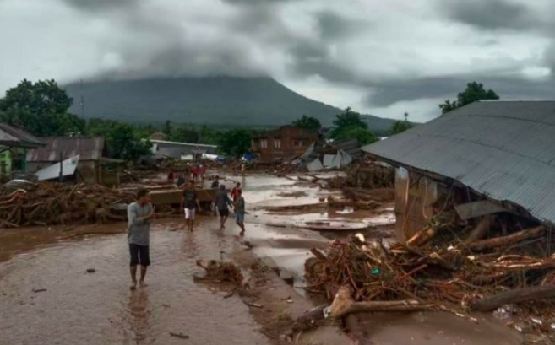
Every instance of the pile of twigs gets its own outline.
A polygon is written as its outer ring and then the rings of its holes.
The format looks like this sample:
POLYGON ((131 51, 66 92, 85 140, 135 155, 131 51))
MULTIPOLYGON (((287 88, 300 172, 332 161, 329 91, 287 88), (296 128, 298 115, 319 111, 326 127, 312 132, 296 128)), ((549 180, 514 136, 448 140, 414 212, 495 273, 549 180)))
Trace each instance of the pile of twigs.
POLYGON ((9 228, 31 225, 42 225, 95 222, 104 221, 111 219, 118 220, 125 220, 126 214, 118 215, 113 209, 114 204, 129 203, 135 199, 132 192, 124 192, 97 185, 70 185, 55 183, 39 183, 27 190, 3 191, 0 197, 0 227, 9 228))
MULTIPOLYGON (((555 258, 515 254, 515 243, 541 237, 547 230, 543 225, 508 235, 469 243, 457 237, 448 237, 441 229, 450 229, 452 217, 445 216, 435 220, 434 228, 428 228, 418 233, 405 243, 386 246, 380 242, 366 243, 356 239, 348 243, 335 242, 324 252, 313 250, 315 257, 308 261, 306 267, 310 291, 324 294, 331 301, 341 287, 350 286, 354 301, 390 301, 410 299, 441 308, 484 310, 493 310, 503 305, 524 303, 539 300, 555 298, 555 258)), ((522 248, 518 248, 518 253, 522 252, 522 248)))

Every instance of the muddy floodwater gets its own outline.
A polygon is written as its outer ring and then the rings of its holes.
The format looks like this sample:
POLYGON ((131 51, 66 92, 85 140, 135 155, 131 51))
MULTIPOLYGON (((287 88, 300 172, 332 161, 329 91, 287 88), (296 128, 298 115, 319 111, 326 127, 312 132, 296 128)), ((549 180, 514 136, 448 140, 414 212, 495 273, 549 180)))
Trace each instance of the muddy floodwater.
MULTIPOLYGON (((128 258, 126 224, 0 230, 0 345, 31 344, 273 344, 261 332, 261 327, 239 297, 224 298, 226 293, 213 286, 193 282, 193 274, 203 273, 196 265, 197 259, 231 259, 234 253, 247 252, 279 268, 300 295, 304 296, 304 262, 310 255, 310 248, 325 248, 330 240, 343 239, 359 231, 370 237, 377 234, 381 237, 391 229, 395 218, 390 204, 373 211, 356 211, 348 208, 332 210, 322 206, 322 200, 337 193, 321 190, 316 186, 289 179, 264 176, 250 176, 246 178, 228 176, 227 185, 231 186, 234 181, 243 182, 247 205, 246 234, 242 237, 231 216, 225 231, 218 231, 218 219, 214 216, 202 216, 195 232, 187 233, 182 219, 159 220, 152 229, 151 240, 152 265, 147 275, 148 287, 134 291, 129 290, 128 258), (287 207, 308 205, 306 209, 287 209, 287 207), (180 334, 187 338, 173 337, 170 333, 180 334)), ((519 337, 498 323, 483 322, 476 324, 440 313, 405 315, 356 316, 348 319, 347 326, 360 344, 389 344, 393 345, 420 344, 518 344, 519 337)), ((328 336, 320 334, 320 340, 301 344, 331 344, 328 336)))

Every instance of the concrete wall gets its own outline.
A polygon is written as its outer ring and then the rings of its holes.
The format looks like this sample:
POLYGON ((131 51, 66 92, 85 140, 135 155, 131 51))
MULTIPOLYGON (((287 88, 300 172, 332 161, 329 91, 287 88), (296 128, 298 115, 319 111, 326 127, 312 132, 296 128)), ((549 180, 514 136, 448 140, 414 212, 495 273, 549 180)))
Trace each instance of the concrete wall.
POLYGON ((407 170, 403 168, 397 168, 395 174, 395 205, 394 210, 396 218, 395 234, 398 241, 405 241, 429 223, 434 214, 434 210, 432 204, 436 202, 443 189, 437 182, 427 177, 407 170))

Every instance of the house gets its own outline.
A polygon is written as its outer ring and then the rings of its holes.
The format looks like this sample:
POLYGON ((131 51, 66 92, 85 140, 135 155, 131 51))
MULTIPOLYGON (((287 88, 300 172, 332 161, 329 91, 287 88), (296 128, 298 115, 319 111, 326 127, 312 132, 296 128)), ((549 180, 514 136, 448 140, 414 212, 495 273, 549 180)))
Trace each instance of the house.
POLYGON ((360 158, 363 152, 361 146, 356 138, 342 140, 331 142, 327 142, 321 138, 319 140, 310 145, 306 152, 301 157, 306 164, 309 171, 315 171, 325 169, 339 168, 351 164, 352 161, 360 158))
POLYGON ((17 128, 9 126, 3 123, 0 123, 0 175, 6 178, 11 175, 12 171, 25 170, 25 165, 26 163, 25 156, 28 149, 39 147, 45 145, 42 141, 26 132, 17 128))
POLYGON ((396 235, 399 240, 407 239, 424 226, 438 211, 446 199, 451 197, 458 202, 470 203, 481 200, 480 207, 471 211, 480 214, 488 213, 487 209, 503 210, 552 227, 555 221, 555 101, 483 101, 474 103, 443 115, 432 121, 363 148, 371 156, 396 167, 395 190, 396 235))
POLYGON ((40 139, 47 145, 44 147, 32 149, 27 153, 27 172, 34 173, 53 164, 59 163, 61 160, 65 160, 79 156, 79 162, 77 168, 79 175, 85 182, 94 183, 107 183, 112 184, 115 175, 109 173, 103 170, 103 164, 112 163, 120 163, 120 160, 111 160, 106 158, 105 137, 46 137, 40 139))
POLYGON ((261 161, 272 162, 279 160, 293 158, 302 155, 306 151, 309 146, 318 140, 318 133, 308 131, 292 126, 283 126, 278 129, 270 131, 266 133, 254 136, 252 140, 251 151, 258 155, 261 161))
POLYGON ((186 143, 174 142, 152 139, 149 141, 152 143, 151 152, 155 158, 165 159, 169 158, 174 159, 200 159, 204 155, 216 154, 217 146, 213 145, 194 143, 186 143))

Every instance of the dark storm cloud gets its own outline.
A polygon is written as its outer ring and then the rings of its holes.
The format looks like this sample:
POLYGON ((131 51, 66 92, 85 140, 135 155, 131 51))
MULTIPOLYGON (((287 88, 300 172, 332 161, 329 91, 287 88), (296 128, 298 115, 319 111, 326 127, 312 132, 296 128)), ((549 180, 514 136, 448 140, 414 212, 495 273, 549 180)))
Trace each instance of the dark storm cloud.
POLYGON ((461 23, 470 25, 485 30, 497 30, 501 29, 514 30, 518 30, 530 28, 535 25, 534 13, 524 4, 511 2, 507 0, 469 0, 467 1, 442 1, 442 8, 446 11, 450 18, 455 20, 461 23))
POLYGON ((358 21, 354 20, 351 18, 344 17, 336 13, 329 11, 326 11, 316 14, 316 17, 321 38, 325 40, 341 38, 342 37, 354 33, 357 27, 361 26, 358 21))
POLYGON ((127 8, 131 7, 138 6, 141 0, 63 0, 64 2, 77 9, 85 11, 111 10, 115 8, 127 8))
POLYGON ((275 4, 291 2, 299 1, 301 0, 221 0, 224 2, 232 4, 249 5, 262 5, 275 4))
POLYGON ((539 80, 534 80, 522 78, 517 76, 509 77, 504 77, 477 75, 465 75, 449 76, 433 78, 424 78, 410 79, 382 82, 373 87, 374 92, 366 98, 366 104, 379 107, 386 107, 401 101, 413 101, 423 99, 431 99, 445 97, 445 99, 456 99, 456 95, 464 90, 467 84, 475 81, 483 84, 485 89, 493 89, 501 98, 506 100, 517 99, 534 99, 539 100, 552 99, 555 88, 555 80, 546 78, 539 80))

